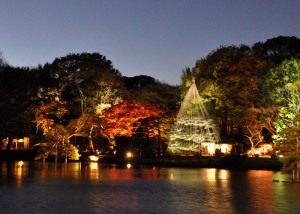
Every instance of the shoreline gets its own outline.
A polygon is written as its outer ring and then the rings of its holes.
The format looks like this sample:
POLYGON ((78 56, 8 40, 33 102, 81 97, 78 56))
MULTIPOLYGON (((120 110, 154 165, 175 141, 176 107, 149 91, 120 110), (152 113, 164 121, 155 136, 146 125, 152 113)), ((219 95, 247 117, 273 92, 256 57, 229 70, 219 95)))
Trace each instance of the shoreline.
MULTIPOLYGON (((166 167, 196 168, 216 168, 220 169, 243 170, 265 170, 280 171, 282 167, 282 163, 277 159, 254 157, 232 156, 217 157, 211 156, 198 157, 196 156, 182 156, 180 157, 171 157, 149 158, 134 158, 130 159, 126 158, 120 159, 117 162, 121 164, 125 164, 129 163, 135 165, 145 166, 166 167)), ((107 159, 101 159, 97 162, 107 164, 114 163, 115 161, 107 159)))
MULTIPOLYGON (((113 156, 101 156, 97 162, 101 164, 116 164, 125 165, 129 163, 136 166, 140 166, 167 167, 195 168, 216 168, 220 169, 243 170, 267 170, 280 171, 282 167, 282 163, 281 160, 262 157, 254 157, 227 155, 229 156, 216 157, 218 156, 174 156, 152 157, 154 158, 146 157, 138 157, 128 158, 113 156)), ((35 154, 34 150, 12 150, 8 151, 4 150, 0 150, 0 161, 41 161, 39 160, 34 160, 35 154)), ((90 162, 85 159, 82 159, 77 162, 90 162)), ((46 162, 54 162, 52 160, 46 162)), ((67 162, 75 162, 69 160, 67 162)))

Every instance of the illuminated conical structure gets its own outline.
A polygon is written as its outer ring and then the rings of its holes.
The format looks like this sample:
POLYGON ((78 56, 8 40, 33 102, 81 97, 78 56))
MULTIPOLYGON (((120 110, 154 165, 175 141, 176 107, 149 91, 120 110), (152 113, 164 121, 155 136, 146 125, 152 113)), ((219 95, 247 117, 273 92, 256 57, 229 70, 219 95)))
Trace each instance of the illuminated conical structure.
POLYGON ((171 153, 182 155, 199 154, 213 154, 215 151, 215 144, 219 142, 219 138, 214 121, 210 117, 207 111, 204 106, 201 98, 199 94, 194 80, 193 83, 189 89, 186 95, 179 111, 177 117, 173 131, 170 137, 170 141, 168 149, 171 153))

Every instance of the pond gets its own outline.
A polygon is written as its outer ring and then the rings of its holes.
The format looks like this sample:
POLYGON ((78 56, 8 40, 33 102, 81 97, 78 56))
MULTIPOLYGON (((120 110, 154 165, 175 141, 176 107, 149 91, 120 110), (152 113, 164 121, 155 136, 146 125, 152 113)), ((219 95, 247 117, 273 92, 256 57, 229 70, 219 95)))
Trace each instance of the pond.
POLYGON ((74 214, 79 213, 153 213, 233 213, 298 213, 300 206, 298 199, 300 192, 300 183, 282 182, 291 180, 291 176, 272 171, 260 170, 237 171, 209 168, 190 169, 186 168, 166 168, 131 166, 105 165, 97 163, 58 163, 20 162, 0 162, 0 207, 1 213, 41 213, 45 214, 60 213, 74 214), (274 183, 273 180, 280 180, 274 183))

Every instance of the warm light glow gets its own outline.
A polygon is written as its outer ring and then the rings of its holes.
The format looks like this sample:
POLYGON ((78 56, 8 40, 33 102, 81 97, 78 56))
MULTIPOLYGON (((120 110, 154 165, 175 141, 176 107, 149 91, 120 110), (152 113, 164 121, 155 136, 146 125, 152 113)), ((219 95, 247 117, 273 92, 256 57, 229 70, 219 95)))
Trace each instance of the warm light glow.
POLYGON ((269 144, 264 144, 260 145, 258 148, 254 148, 254 149, 249 151, 248 154, 251 155, 251 154, 258 155, 263 155, 270 154, 273 150, 273 146, 269 144))
POLYGON ((94 155, 90 155, 92 156, 89 156, 90 161, 98 161, 99 159, 99 157, 94 155))
POLYGON ((213 168, 209 168, 211 169, 208 169, 208 174, 207 175, 209 180, 216 180, 216 173, 217 169, 213 168))
POLYGON ((91 170, 98 170, 99 169, 98 164, 99 163, 90 163, 89 166, 91 170))
POLYGON ((18 161, 17 164, 18 167, 22 167, 24 164, 24 162, 22 161, 18 161))
POLYGON ((133 156, 132 152, 127 152, 126 155, 127 158, 132 158, 133 156))
POLYGON ((207 146, 208 153, 211 155, 214 154, 215 150, 215 144, 213 143, 208 143, 207 146))
POLYGON ((174 179, 174 174, 172 172, 170 175, 170 179, 174 180, 172 179, 174 179))
POLYGON ((131 164, 129 163, 126 165, 129 170, 131 168, 131 164))
POLYGON ((229 150, 228 146, 229 148, 228 144, 220 144, 220 147, 221 153, 228 153, 229 151, 229 150))

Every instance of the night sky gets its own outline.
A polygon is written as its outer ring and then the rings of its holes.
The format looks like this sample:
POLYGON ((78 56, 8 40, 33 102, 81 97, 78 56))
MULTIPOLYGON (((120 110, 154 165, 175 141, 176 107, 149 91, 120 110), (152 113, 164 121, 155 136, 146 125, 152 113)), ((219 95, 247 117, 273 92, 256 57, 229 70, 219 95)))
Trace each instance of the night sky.
POLYGON ((300 37, 300 0, 294 0, 147 0, 0 0, 0 51, 11 66, 36 66, 47 62, 51 63, 56 57, 62 57, 69 53, 98 52, 113 62, 114 67, 120 71, 124 76, 149 75, 161 81, 176 85, 180 83, 180 76, 183 69, 194 66, 195 62, 221 46, 246 44, 250 46, 257 42, 263 42, 278 35, 300 37))

